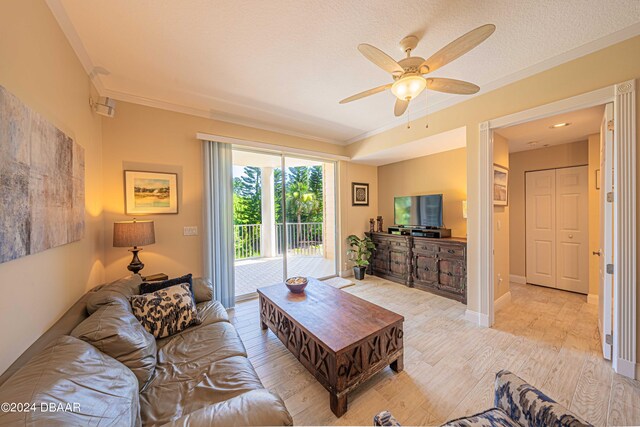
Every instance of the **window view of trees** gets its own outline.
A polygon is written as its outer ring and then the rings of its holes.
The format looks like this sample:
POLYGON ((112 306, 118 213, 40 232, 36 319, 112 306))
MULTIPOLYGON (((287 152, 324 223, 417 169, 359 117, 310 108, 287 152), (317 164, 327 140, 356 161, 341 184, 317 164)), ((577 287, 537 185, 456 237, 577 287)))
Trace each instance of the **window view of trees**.
MULTIPOLYGON (((322 240, 323 200, 322 166, 298 166, 285 169, 285 181, 286 219, 288 224, 294 224, 287 229, 289 247, 298 248, 304 245, 320 245, 322 240), (320 228, 310 223, 319 224, 320 228)), ((234 177, 233 186, 234 222, 236 226, 236 258, 242 258, 260 255, 260 227, 252 227, 251 225, 262 224, 261 211, 261 169, 257 167, 244 167, 242 175, 234 177)), ((282 211, 283 194, 282 189, 282 169, 274 169, 274 188, 275 218, 277 224, 283 224, 282 211)), ((278 239, 279 245, 282 230, 282 226, 277 226, 278 239)))

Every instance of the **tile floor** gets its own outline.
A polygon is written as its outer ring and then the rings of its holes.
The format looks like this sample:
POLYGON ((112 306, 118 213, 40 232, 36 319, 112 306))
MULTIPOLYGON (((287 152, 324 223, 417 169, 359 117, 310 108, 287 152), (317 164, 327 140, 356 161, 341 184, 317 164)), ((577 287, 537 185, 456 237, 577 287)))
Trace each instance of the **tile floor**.
POLYGON ((597 323, 597 307, 586 303, 586 296, 529 285, 511 284, 512 302, 497 313, 494 328, 481 328, 464 320, 465 306, 457 302, 373 277, 369 277, 344 290, 401 314, 405 317, 405 369, 399 375, 387 368, 349 395, 349 410, 338 420, 330 410, 328 393, 287 350, 272 332, 260 330, 257 298, 240 304, 229 313, 244 342, 251 361, 266 387, 277 393, 283 398, 297 425, 372 425, 372 415, 382 410, 391 410, 403 425, 438 425, 452 418, 476 413, 492 406, 494 375, 501 369, 508 369, 530 382, 595 425, 640 425, 640 383, 612 373, 611 364, 601 357, 597 323))

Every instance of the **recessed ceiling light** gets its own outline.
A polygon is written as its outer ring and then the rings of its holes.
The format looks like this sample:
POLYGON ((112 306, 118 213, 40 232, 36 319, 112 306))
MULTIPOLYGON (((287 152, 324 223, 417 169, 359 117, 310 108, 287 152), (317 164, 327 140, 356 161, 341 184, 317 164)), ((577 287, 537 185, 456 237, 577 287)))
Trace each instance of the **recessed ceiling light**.
POLYGON ((571 125, 571 123, 565 122, 561 122, 563 123, 558 123, 551 126, 549 127, 553 129, 555 128, 559 128, 564 127, 571 125))

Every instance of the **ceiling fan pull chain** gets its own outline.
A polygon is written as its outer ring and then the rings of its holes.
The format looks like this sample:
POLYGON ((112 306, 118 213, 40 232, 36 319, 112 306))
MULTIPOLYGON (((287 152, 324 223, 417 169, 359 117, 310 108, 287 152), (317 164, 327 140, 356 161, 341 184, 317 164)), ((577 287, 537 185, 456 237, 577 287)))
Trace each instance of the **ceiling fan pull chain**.
POLYGON ((410 103, 407 107, 407 113, 406 111, 407 119, 407 129, 410 129, 410 110, 411 106, 410 103))
POLYGON ((425 95, 426 104, 425 111, 426 111, 425 118, 426 123, 425 128, 429 128, 429 119, 428 104, 428 100, 427 89, 425 86, 425 91, 424 89, 425 95))

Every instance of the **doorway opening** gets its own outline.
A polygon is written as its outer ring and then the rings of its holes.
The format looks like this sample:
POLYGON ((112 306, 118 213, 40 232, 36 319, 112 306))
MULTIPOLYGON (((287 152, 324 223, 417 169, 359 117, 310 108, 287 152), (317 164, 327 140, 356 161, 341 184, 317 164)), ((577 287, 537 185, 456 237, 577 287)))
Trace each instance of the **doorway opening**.
POLYGON ((255 297, 257 288, 281 282, 291 276, 308 276, 321 279, 337 276, 336 237, 336 162, 275 153, 249 150, 245 148, 233 147, 233 191, 234 203, 235 291, 238 301, 255 297))
MULTIPOLYGON (((600 283, 600 212, 612 204, 605 205, 601 195, 605 173, 601 173, 600 140, 607 137, 606 113, 613 104, 591 107, 493 130, 494 156, 496 167, 494 183, 494 292, 495 328, 525 337, 539 335, 539 340, 552 346, 547 356, 562 352, 576 356, 576 371, 581 368, 582 358, 572 353, 575 346, 591 350, 596 357, 600 347, 599 330, 608 335, 598 324, 598 299, 600 283), (504 203, 504 193, 509 194, 504 203)), ((605 238, 612 239, 612 233, 602 233, 605 238)), ((609 350, 605 358, 612 358, 609 350)))
MULTIPOLYGON (((500 299, 502 290, 497 286, 499 281, 494 280, 499 268, 493 261, 501 259, 494 251, 500 244, 497 231, 499 216, 493 205, 494 177, 494 157, 499 149, 501 132, 510 127, 611 103, 613 107, 605 108, 611 115, 611 119, 601 119, 609 143, 608 154, 603 156, 599 180, 601 185, 611 185, 607 188, 601 187, 600 211, 610 215, 611 223, 603 225, 604 240, 602 246, 607 247, 606 242, 610 242, 610 252, 599 257, 598 273, 603 270, 610 291, 597 287, 598 305, 590 304, 591 309, 597 316, 598 351, 601 356, 607 356, 607 344, 611 344, 611 358, 614 371, 631 378, 635 378, 636 344, 636 276, 635 255, 636 251, 635 168, 635 81, 630 81, 485 122, 480 124, 480 213, 479 217, 481 262, 479 266, 480 280, 479 296, 480 304, 479 322, 487 326, 495 325, 495 309, 506 301, 500 299), (609 317, 615 330, 608 334, 606 328, 609 317), (610 181, 605 181, 606 171, 610 172, 610 181)), ((573 276, 578 276, 577 270, 565 259, 559 259, 557 255, 548 258, 547 270, 558 267, 558 261, 565 263, 562 267, 569 267, 573 276)), ((547 242, 547 251, 558 250, 558 231, 556 231, 556 242, 547 242)), ((601 248, 597 248, 588 254, 592 259, 602 255, 601 248)), ((553 124, 555 129, 567 126, 561 122, 553 124)), ((557 210, 546 207, 550 217, 552 211, 557 218, 557 210)), ((525 263, 524 282, 529 282, 525 263)), ((541 259, 545 259, 545 252, 538 248, 541 259)), ((573 207, 560 215, 578 211, 573 207)), ((595 174, 588 179, 595 185, 595 174)), ((553 198, 551 194, 546 194, 548 201, 553 198)), ((592 280, 589 292, 594 288, 592 280)), ((526 244, 526 236, 521 240, 526 244)), ((522 186, 526 185, 523 177, 522 186)), ((557 270, 555 281, 557 287, 557 270)), ((527 141, 533 144, 537 141, 527 141)))

